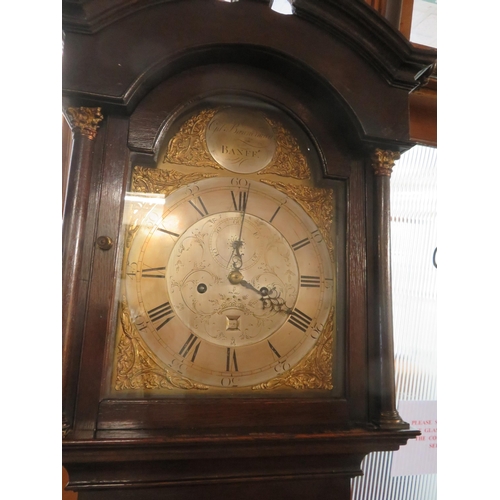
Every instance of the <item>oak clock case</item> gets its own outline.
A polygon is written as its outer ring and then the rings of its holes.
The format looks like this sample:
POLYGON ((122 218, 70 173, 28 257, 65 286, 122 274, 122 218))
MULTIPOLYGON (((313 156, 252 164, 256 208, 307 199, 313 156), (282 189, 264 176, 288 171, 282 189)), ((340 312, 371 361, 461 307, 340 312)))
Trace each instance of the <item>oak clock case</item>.
POLYGON ((342 321, 337 312, 341 288, 342 228, 338 204, 342 199, 342 186, 332 182, 327 186, 313 179, 321 163, 315 144, 297 124, 277 108, 247 99, 225 97, 193 106, 179 114, 166 129, 156 168, 135 165, 126 199, 123 220, 122 274, 117 287, 117 326, 108 369, 108 396, 113 398, 156 397, 323 397, 338 397, 342 391, 342 321))

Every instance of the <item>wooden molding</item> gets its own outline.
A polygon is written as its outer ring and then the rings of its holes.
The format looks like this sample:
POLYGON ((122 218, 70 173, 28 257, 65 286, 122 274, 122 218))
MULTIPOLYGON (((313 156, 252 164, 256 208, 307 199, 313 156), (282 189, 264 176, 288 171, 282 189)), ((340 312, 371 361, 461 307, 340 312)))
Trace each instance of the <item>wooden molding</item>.
POLYGON ((420 144, 435 147, 437 146, 437 79, 432 78, 427 85, 410 94, 409 104, 410 120, 410 140, 414 141, 420 144))

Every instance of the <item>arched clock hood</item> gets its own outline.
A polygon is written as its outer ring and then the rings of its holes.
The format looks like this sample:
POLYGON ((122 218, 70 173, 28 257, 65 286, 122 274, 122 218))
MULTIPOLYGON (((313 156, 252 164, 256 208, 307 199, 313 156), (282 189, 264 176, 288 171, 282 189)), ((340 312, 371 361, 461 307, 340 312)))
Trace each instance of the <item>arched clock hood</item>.
POLYGON ((279 75, 313 89, 320 101, 340 103, 356 123, 361 140, 393 140, 403 149, 408 147, 408 94, 426 82, 434 67, 436 51, 414 47, 369 5, 363 1, 341 0, 292 0, 293 15, 283 15, 272 10, 268 1, 248 0, 229 2, 218 0, 162 0, 140 2, 112 0, 63 1, 63 28, 65 36, 63 63, 63 96, 71 100, 72 104, 99 106, 106 110, 130 114, 144 96, 160 82, 190 68, 210 64, 243 63, 279 75))

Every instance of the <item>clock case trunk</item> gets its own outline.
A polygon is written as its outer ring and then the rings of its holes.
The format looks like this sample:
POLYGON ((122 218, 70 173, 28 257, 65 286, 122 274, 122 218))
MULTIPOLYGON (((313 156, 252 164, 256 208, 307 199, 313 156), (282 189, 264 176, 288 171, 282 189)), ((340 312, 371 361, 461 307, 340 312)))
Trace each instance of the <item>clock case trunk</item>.
POLYGON ((250 1, 230 2, 185 0, 178 2, 145 3, 141 8, 128 2, 64 2, 65 43, 63 62, 64 108, 73 129, 74 139, 64 216, 63 243, 63 462, 69 473, 69 488, 78 491, 81 499, 126 498, 210 498, 219 493, 241 498, 310 497, 328 492, 332 498, 349 498, 349 478, 361 473, 360 462, 368 452, 396 449, 418 434, 401 419, 395 407, 389 240, 389 176, 381 158, 393 158, 413 145, 408 139, 408 94, 429 76, 435 60, 434 52, 414 49, 367 5, 356 1, 319 2, 295 0, 293 17, 274 13, 265 2, 250 1), (120 271, 120 228, 123 203, 133 165, 155 166, 159 148, 174 115, 184 106, 212 96, 248 96, 282 109, 307 132, 321 153, 322 167, 313 173, 319 182, 337 181, 344 185, 345 261, 342 395, 333 398, 173 399, 110 399, 105 396, 105 365, 116 316, 115 290, 120 271), (73 109, 91 110, 92 120, 76 121, 73 109))

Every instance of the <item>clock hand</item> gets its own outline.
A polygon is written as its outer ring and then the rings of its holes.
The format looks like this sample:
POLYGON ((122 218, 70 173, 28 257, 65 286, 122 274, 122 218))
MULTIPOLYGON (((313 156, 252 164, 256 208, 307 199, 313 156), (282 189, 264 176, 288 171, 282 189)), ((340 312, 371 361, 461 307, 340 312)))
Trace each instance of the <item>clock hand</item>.
POLYGON ((270 307, 272 311, 280 312, 284 312, 289 315, 293 310, 287 306, 285 300, 280 297, 280 293, 276 292, 275 287, 270 290, 264 287, 259 291, 262 295, 261 300, 263 304, 263 308, 270 307))
POLYGON ((239 270, 233 270, 228 276, 229 281, 233 284, 240 284, 246 288, 250 289, 254 291, 263 297, 268 294, 268 290, 266 287, 262 287, 260 290, 256 288, 249 282, 243 279, 243 276, 239 270))
POLYGON ((240 227, 240 231, 238 241, 242 242, 241 241, 241 238, 242 234, 244 219, 245 217, 247 204, 249 195, 250 185, 249 185, 247 190, 243 197, 243 207, 242 218, 240 227))
POLYGON ((274 287, 270 290, 266 287, 261 287, 260 290, 256 288, 250 283, 243 279, 243 275, 236 268, 228 276, 229 281, 233 284, 240 284, 246 288, 250 289, 261 295, 260 299, 262 302, 263 308, 269 307, 273 311, 280 312, 284 312, 289 315, 293 310, 287 307, 285 302, 276 291, 274 287))
POLYGON ((241 246, 242 248, 243 242, 240 240, 235 240, 232 245, 233 247, 233 251, 231 255, 232 265, 234 270, 237 271, 242 268, 242 255, 243 255, 240 251, 241 246))
POLYGON ((232 260, 233 261, 232 265, 234 270, 239 270, 242 266, 242 254, 240 250, 243 245, 243 242, 241 238, 242 234, 248 199, 250 187, 250 184, 247 190, 243 197, 242 204, 243 209, 240 227, 239 235, 237 240, 233 241, 232 245, 233 249, 228 263, 228 267, 232 260), (236 251, 236 257, 234 260, 232 259, 236 251))
MULTIPOLYGON (((240 283, 243 286, 254 291, 260 295, 264 295, 262 291, 262 290, 263 289, 259 290, 256 288, 250 283, 245 280, 241 280, 240 283)), ((266 290, 267 292, 267 289, 266 290)))

